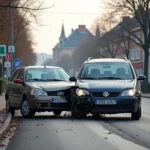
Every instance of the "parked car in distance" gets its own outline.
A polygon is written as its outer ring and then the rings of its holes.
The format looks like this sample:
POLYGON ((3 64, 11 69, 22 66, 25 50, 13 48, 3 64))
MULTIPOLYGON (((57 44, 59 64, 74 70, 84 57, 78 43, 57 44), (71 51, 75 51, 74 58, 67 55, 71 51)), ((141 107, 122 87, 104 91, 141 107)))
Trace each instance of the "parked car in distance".
POLYGON ((70 77, 63 69, 59 67, 49 66, 30 66, 28 67, 23 67, 16 70, 9 81, 7 85, 5 97, 6 101, 6 108, 7 112, 11 112, 13 115, 15 112, 15 110, 20 109, 21 113, 23 117, 33 117, 36 112, 52 111, 56 115, 60 115, 62 111, 69 111, 70 109, 71 102, 70 101, 70 88, 73 86, 74 82, 70 82, 69 79, 70 77))
POLYGON ((99 116, 101 114, 108 114, 127 113, 131 113, 132 120, 139 120, 141 117, 141 86, 140 82, 146 78, 144 75, 138 76, 137 75, 131 63, 128 59, 124 58, 125 59, 119 59, 115 58, 111 59, 102 58, 100 59, 89 59, 84 62, 78 75, 77 80, 71 76, 70 81, 76 81, 74 88, 72 91, 72 115, 76 117, 77 116, 86 116, 87 113, 91 113, 95 116, 99 116))

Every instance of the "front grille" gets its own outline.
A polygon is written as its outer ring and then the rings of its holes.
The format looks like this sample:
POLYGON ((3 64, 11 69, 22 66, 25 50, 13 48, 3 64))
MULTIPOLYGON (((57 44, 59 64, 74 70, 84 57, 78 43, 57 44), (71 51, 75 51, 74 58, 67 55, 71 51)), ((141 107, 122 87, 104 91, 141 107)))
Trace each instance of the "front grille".
POLYGON ((94 106, 94 108, 100 109, 104 110, 103 109, 105 110, 108 109, 112 110, 110 109, 118 109, 118 106, 116 105, 100 105, 98 106, 94 106))
MULTIPOLYGON (((105 92, 94 92, 92 93, 93 97, 104 97, 103 94, 105 92)), ((109 96, 107 97, 118 97, 120 93, 121 92, 109 92, 109 96)))
POLYGON ((57 96, 57 91, 49 91, 47 92, 48 96, 57 96))
POLYGON ((38 108, 45 108, 49 107, 49 103, 45 102, 41 102, 43 103, 37 103, 38 108))
POLYGON ((68 96, 70 94, 69 90, 64 90, 60 91, 47 91, 48 96, 58 96, 57 92, 64 92, 64 96, 68 96))

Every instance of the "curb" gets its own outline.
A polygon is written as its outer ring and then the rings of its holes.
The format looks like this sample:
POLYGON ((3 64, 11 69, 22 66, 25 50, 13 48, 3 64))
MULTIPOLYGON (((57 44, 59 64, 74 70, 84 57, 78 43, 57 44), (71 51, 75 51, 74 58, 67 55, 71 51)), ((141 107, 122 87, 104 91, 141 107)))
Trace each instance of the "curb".
POLYGON ((10 113, 8 113, 8 115, 5 121, 5 122, 0 130, 0 140, 1 140, 7 131, 10 125, 12 118, 12 114, 10 113))

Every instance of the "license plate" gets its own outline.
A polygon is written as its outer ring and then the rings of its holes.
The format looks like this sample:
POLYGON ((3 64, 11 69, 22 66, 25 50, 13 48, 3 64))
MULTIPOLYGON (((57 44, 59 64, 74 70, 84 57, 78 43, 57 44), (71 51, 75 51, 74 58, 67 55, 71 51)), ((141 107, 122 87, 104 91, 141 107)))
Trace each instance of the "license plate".
POLYGON ((95 103, 97 105, 116 105, 117 104, 116 100, 96 100, 95 103))
POLYGON ((64 98, 52 98, 52 101, 50 102, 55 103, 67 103, 67 100, 64 98))

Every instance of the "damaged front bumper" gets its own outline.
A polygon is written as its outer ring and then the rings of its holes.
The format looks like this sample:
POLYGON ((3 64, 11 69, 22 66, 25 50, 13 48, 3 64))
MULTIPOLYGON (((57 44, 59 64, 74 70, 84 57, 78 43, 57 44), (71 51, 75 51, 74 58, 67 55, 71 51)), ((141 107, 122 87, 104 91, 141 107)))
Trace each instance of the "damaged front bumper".
POLYGON ((83 97, 74 96, 73 98, 77 103, 80 107, 80 111, 85 111, 87 113, 92 113, 105 114, 109 114, 126 113, 132 113, 137 111, 139 107, 140 102, 141 104, 140 97, 134 97, 136 96, 130 97, 120 97, 122 96, 116 97, 112 97, 108 98, 100 97, 97 98, 89 96, 83 97), (97 100, 106 101, 112 101, 112 100, 116 102, 117 103, 111 104, 97 104, 96 102, 97 100))

